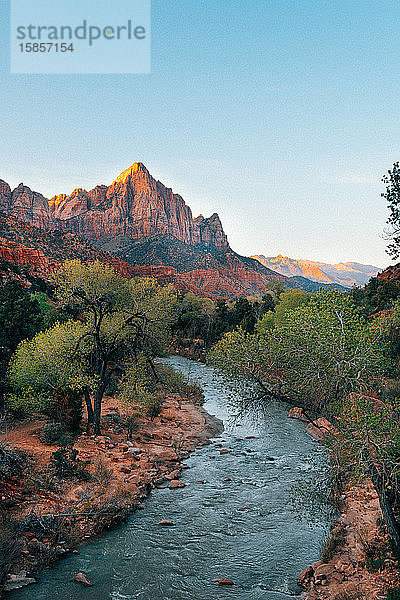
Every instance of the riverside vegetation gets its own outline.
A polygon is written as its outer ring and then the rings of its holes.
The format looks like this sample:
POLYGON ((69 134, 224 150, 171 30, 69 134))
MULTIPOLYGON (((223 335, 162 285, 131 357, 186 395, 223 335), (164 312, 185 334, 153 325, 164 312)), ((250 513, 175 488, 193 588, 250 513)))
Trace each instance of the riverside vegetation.
MULTIPOLYGON (((276 398, 302 410, 303 417, 318 426, 324 416, 324 442, 330 447, 333 478, 339 492, 347 485, 371 481, 378 497, 382 515, 381 529, 389 541, 382 559, 382 547, 376 557, 370 548, 369 565, 390 558, 395 565, 400 555, 400 390, 398 386, 400 346, 400 280, 376 277, 364 288, 345 293, 332 290, 309 293, 302 290, 285 290, 281 282, 269 282, 265 296, 242 298, 228 302, 200 298, 192 293, 178 294, 171 285, 161 286, 152 278, 124 278, 109 265, 72 259, 60 265, 49 284, 28 289, 9 277, 0 288, 0 336, 1 402, 6 421, 15 427, 16 419, 44 417, 40 430, 41 443, 58 445, 34 484, 36 490, 50 489, 69 477, 85 482, 94 476, 76 449, 84 412, 87 433, 98 437, 114 418, 118 432, 125 430, 128 438, 136 437, 145 423, 153 423, 167 404, 171 409, 171 394, 175 394, 175 404, 182 396, 198 402, 202 393, 170 370, 157 364, 154 359, 167 350, 168 346, 204 357, 208 352, 209 360, 242 392, 244 411, 276 398), (122 419, 110 409, 110 398, 119 406, 128 407, 122 419), (102 419, 104 405, 108 410, 102 419)), ((16 532, 21 526, 18 503, 5 493, 1 496, 2 542, 0 573, 3 584, 10 565, 19 555, 16 532)), ((4 440, 0 447, 0 474, 2 490, 12 490, 13 499, 20 480, 29 468, 29 458, 4 440)), ((400 170, 397 162, 386 178, 386 197, 391 211, 390 252, 397 258, 400 246, 400 170)), ((105 481, 112 477, 106 465, 98 463, 96 477, 105 481)), ((396 598, 400 591, 392 588, 387 597, 396 598)), ((110 449, 113 440, 104 438, 102 443, 110 449)), ((42 518, 39 526, 47 528, 42 518)))

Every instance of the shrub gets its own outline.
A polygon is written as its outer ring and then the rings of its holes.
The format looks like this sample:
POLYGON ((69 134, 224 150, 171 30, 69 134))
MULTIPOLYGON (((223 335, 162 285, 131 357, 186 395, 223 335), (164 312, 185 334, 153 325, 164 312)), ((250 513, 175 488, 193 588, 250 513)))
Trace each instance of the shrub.
POLYGON ((71 438, 67 435, 63 426, 59 423, 50 423, 45 425, 40 434, 40 440, 44 443, 49 445, 53 445, 57 444, 61 446, 65 446, 71 443, 71 438))
POLYGON ((19 534, 17 522, 11 520, 9 513, 4 511, 0 515, 0 589, 2 589, 7 577, 15 561, 20 555, 22 549, 22 545, 19 534))
POLYGON ((139 430, 140 424, 138 418, 138 414, 134 413, 134 414, 130 415, 125 418, 124 425, 127 431, 127 439, 131 439, 134 433, 135 433, 139 430))
POLYGON ((160 379, 163 389, 169 392, 179 394, 185 396, 193 402, 193 403, 201 405, 204 401, 203 391, 201 387, 185 378, 183 374, 174 370, 174 368, 168 365, 162 364, 157 364, 157 373, 160 379))
POLYGON ((108 485, 112 479, 113 473, 112 469, 107 468, 106 464, 101 457, 97 464, 96 469, 94 476, 95 480, 99 483, 100 486, 104 487, 108 485))
POLYGON ((161 398, 158 396, 153 396, 148 399, 148 400, 146 404, 146 415, 153 421, 156 417, 160 415, 163 403, 161 398))
POLYGON ((346 539, 346 532, 343 526, 338 526, 331 530, 328 536, 326 541, 321 555, 321 559, 323 562, 327 562, 333 558, 337 554, 338 550, 344 546, 346 539))
POLYGON ((366 567, 369 572, 375 572, 383 568, 385 563, 385 559, 388 551, 388 549, 384 547, 377 543, 372 542, 367 546, 366 551, 366 567))
POLYGON ((61 478, 70 478, 75 477, 83 481, 88 481, 91 477, 90 473, 85 468, 85 464, 77 458, 78 451, 71 446, 63 446, 53 453, 52 453, 50 461, 54 469, 56 475, 61 478))
POLYGON ((27 460, 25 456, 13 448, 5 442, 0 442, 0 477, 6 479, 13 477, 20 476, 27 464, 27 460))
POLYGON ((400 587, 396 587, 398 588, 393 588, 389 590, 388 591, 387 596, 387 600, 400 600, 400 587))

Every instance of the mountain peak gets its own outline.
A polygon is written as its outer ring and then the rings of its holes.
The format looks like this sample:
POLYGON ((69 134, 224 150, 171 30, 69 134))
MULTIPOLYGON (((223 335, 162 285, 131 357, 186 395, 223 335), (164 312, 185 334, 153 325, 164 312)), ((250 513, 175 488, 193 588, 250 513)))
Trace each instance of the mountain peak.
POLYGON ((148 176, 149 175, 149 171, 148 170, 143 163, 139 162, 135 162, 127 169, 120 173, 120 175, 116 178, 115 182, 123 182, 137 173, 143 173, 148 176))

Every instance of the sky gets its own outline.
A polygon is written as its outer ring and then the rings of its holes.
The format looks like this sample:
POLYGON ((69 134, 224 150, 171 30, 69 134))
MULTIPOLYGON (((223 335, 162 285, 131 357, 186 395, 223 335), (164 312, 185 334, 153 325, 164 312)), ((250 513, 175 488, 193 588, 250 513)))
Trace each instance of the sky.
MULTIPOLYGON (((57 193, 70 193, 76 186, 90 189, 100 183, 110 184, 118 174, 134 162, 141 160, 155 177, 183 196, 195 215, 218 213, 233 249, 242 254, 280 255, 335 263, 352 260, 384 267, 392 262, 385 251, 387 243, 382 237, 388 213, 383 197, 382 176, 400 156, 400 60, 400 20, 392 2, 384 0, 209 0, 152 0, 152 68, 150 74, 76 75, 23 75, 9 74, 9 4, 0 0, 0 177, 14 187, 21 182, 49 197, 57 193)), ((98 0, 99 12, 114 3, 98 0)))

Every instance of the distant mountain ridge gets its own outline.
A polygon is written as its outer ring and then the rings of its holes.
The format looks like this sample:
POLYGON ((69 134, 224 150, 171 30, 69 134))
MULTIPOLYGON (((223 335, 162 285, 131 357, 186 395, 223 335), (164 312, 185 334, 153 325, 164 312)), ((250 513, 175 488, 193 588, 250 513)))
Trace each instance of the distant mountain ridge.
POLYGON ((355 262, 345 262, 332 265, 328 263, 306 260, 294 259, 280 255, 273 257, 266 257, 263 255, 253 255, 252 257, 268 268, 287 277, 300 276, 305 277, 311 281, 329 284, 337 284, 349 288, 355 285, 362 286, 366 284, 371 278, 376 276, 382 269, 372 265, 366 265, 355 262))
MULTIPOLYGON (((36 254, 28 251, 39 249, 42 253, 37 260, 42 273, 53 264, 57 248, 57 261, 70 258, 72 246, 79 249, 71 255, 94 256, 97 249, 105 262, 110 262, 112 256, 119 258, 118 267, 130 275, 152 275, 162 282, 173 282, 178 289, 187 290, 213 298, 230 298, 267 293, 272 281, 279 281, 289 287, 298 287, 312 291, 318 289, 321 284, 302 277, 287 277, 251 258, 240 256, 231 249, 217 213, 205 218, 201 215, 195 218, 181 196, 153 177, 142 163, 137 162, 120 174, 111 185, 99 185, 89 191, 77 187, 71 194, 60 194, 48 199, 21 183, 13 191, 5 181, 0 180, 0 211, 3 215, 3 255, 16 256, 19 265, 25 260, 35 261, 36 254), (24 243, 17 247, 11 233, 13 222, 24 235, 24 243), (22 222, 29 224, 32 229, 20 227, 22 222), (31 241, 26 241, 30 231, 31 241)), ((328 287, 341 287, 336 284, 327 283, 328 287)))

